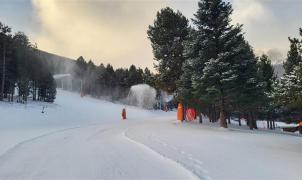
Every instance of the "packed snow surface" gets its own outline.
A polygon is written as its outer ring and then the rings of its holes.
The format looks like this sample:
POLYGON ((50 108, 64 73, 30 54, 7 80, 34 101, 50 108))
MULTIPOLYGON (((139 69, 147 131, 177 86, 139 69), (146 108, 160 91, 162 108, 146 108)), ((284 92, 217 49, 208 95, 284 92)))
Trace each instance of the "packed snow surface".
POLYGON ((175 120, 176 112, 149 111, 134 107, 121 105, 86 97, 82 98, 77 94, 59 90, 55 104, 37 103, 30 103, 26 105, 0 103, 0 179, 150 179, 241 179, 267 179, 271 180, 292 179, 301 179, 302 145, 302 137, 258 131, 251 132, 247 130, 227 129, 194 123, 179 123, 175 120), (127 120, 121 121, 121 111, 125 107, 127 111, 127 120), (41 113, 44 106, 45 112, 41 113))

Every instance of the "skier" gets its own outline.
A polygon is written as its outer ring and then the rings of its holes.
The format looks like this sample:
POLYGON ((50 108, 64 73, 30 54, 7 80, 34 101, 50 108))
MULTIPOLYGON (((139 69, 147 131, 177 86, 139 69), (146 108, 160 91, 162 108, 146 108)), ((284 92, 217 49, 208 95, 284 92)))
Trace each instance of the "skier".
POLYGON ((125 120, 126 118, 126 110, 127 109, 123 108, 122 113, 122 119, 125 120))

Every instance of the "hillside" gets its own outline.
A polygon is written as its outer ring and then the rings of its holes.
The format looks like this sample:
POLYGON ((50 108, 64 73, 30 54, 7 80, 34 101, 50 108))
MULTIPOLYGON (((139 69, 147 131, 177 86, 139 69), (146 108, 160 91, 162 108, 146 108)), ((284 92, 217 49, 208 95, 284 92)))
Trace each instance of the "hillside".
POLYGON ((75 60, 70 58, 68 58, 51 53, 41 50, 39 50, 39 54, 42 59, 46 60, 48 64, 51 69, 51 71, 55 74, 64 74, 71 73, 73 70, 75 64, 75 60))

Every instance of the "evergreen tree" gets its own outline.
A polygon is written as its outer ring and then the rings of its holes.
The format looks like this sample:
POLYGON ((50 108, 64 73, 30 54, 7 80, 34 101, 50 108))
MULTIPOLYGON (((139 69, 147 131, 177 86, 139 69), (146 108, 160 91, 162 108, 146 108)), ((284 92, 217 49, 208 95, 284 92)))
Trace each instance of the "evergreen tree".
POLYGON ((1 45, 0 43, 1 57, 1 66, 0 64, 1 70, 1 75, 0 80, 1 78, 0 95, 0 101, 2 101, 4 97, 5 84, 6 74, 6 59, 8 46, 10 37, 11 37, 11 28, 5 25, 0 22, 0 39, 1 45))
MULTIPOLYGON (((226 112, 230 105, 245 101, 249 102, 250 107, 252 107, 252 99, 245 95, 252 91, 254 86, 258 87, 256 59, 252 49, 244 39, 242 31, 242 25, 234 26, 230 24, 232 11, 232 7, 230 3, 220 0, 200 0, 198 4, 199 8, 197 12, 194 16, 193 22, 198 29, 191 31, 191 35, 193 40, 187 47, 188 56, 193 68, 192 81, 195 95, 201 100, 213 104, 218 104, 220 112, 220 125, 223 127, 227 127, 226 118, 226 112), (241 94, 241 98, 236 96, 241 94), (246 89, 241 89, 240 87, 244 87, 246 89)), ((261 89, 253 94, 257 96, 261 94, 261 89)))
POLYGON ((129 88, 128 81, 128 69, 126 69, 120 68, 116 70, 115 73, 116 79, 119 87, 123 89, 121 90, 127 90, 125 89, 129 88))
POLYGON ((274 73, 274 69, 271 63, 271 61, 268 57, 268 56, 263 54, 260 58, 258 64, 258 68, 259 76, 261 77, 261 81, 265 83, 265 90, 267 93, 271 93, 273 89, 273 86, 275 79, 276 81, 276 77, 274 73))
POLYGON ((222 0, 201 0, 198 4, 199 8, 197 12, 194 16, 193 22, 197 28, 196 32, 193 31, 193 36, 196 36, 188 50, 191 54, 192 67, 195 67, 193 74, 193 85, 196 94, 201 100, 210 99, 214 102, 219 102, 220 112, 220 123, 222 127, 227 127, 225 111, 227 92, 231 83, 237 78, 232 71, 232 64, 231 63, 233 52, 237 47, 233 45, 237 38, 241 36, 240 27, 233 28, 230 24, 230 16, 232 12, 232 8, 230 3, 223 2, 222 0))
POLYGON ((87 67, 87 63, 83 57, 81 55, 76 61, 76 68, 75 70, 76 76, 82 79, 84 79, 84 78, 86 74, 87 67))
POLYGON ((287 107, 291 109, 301 109, 302 107, 302 62, 295 66, 293 70, 290 74, 288 74, 281 78, 281 83, 277 84, 275 96, 275 99, 279 105, 282 105, 283 107, 287 107))
POLYGON ((155 87, 155 78, 154 76, 148 68, 145 68, 143 74, 143 81, 144 83, 149 85, 153 87, 155 87))
POLYGON ((260 114, 260 118, 266 119, 267 121, 267 127, 272 129, 271 125, 277 113, 278 108, 274 102, 273 95, 275 87, 276 79, 277 79, 274 73, 274 69, 272 65, 270 60, 267 55, 263 54, 259 59, 258 64, 258 72, 261 82, 263 82, 263 87, 265 94, 265 96, 258 101, 262 104, 260 114))
MULTIPOLYGON (((302 42, 297 38, 289 38, 290 42, 290 50, 289 50, 286 62, 284 63, 284 67, 286 72, 279 82, 276 82, 272 96, 275 106, 278 107, 280 113, 282 113, 288 120, 293 121, 295 116, 302 113, 301 109, 302 105, 302 96, 301 92, 302 88, 302 55, 301 57, 302 48, 301 46, 302 42)), ((302 29, 300 29, 300 35, 302 35, 302 29)))
POLYGON ((105 78, 106 80, 106 84, 107 88, 111 89, 115 87, 116 84, 115 73, 113 66, 109 64, 107 64, 106 69, 106 74, 105 78))
MULTIPOLYGON (((288 52, 286 62, 284 64, 285 73, 289 75, 293 70, 295 66, 297 66, 301 61, 302 63, 302 59, 301 55, 302 51, 301 42, 298 38, 289 38, 290 44, 290 50, 288 52)), ((302 29, 300 29, 300 34, 302 37, 302 29)))
POLYGON ((182 73, 182 65, 185 59, 183 55, 184 46, 183 48, 183 42, 186 38, 188 34, 188 20, 178 11, 174 12, 171 8, 167 7, 158 12, 153 26, 149 26, 148 37, 152 44, 153 52, 155 60, 159 62, 155 67, 159 73, 158 78, 159 85, 164 89, 169 92, 174 92, 176 88, 176 82, 179 78, 182 73))
POLYGON ((18 77, 17 84, 19 95, 19 101, 24 102, 26 102, 28 96, 30 92, 30 65, 31 67, 30 60, 31 56, 30 55, 30 43, 28 38, 24 33, 20 32, 18 32, 13 36, 13 40, 15 49, 14 54, 14 58, 16 58, 18 62, 18 77))
POLYGON ((189 61, 185 61, 182 68, 183 72, 177 84, 177 89, 176 93, 177 99, 181 102, 186 106, 189 106, 193 104, 194 94, 193 96, 192 78, 192 67, 189 63, 191 62, 189 61))
POLYGON ((266 99, 265 92, 265 88, 264 84, 263 79, 259 74, 259 70, 257 64, 257 59, 254 54, 253 50, 247 42, 243 42, 243 43, 240 47, 240 52, 235 58, 235 62, 233 68, 237 75, 236 81, 232 84, 230 96, 230 101, 233 106, 242 113, 247 114, 248 120, 248 124, 250 127, 250 129, 256 128, 257 130, 256 116, 259 111, 263 106, 266 99))
POLYGON ((49 73, 44 72, 42 76, 40 76, 39 83, 39 88, 38 92, 39 100, 41 101, 50 102, 54 102, 56 93, 56 87, 55 82, 52 75, 49 73))
POLYGON ((129 69, 128 84, 130 88, 131 86, 143 83, 143 77, 142 73, 143 73, 141 69, 137 69, 134 65, 131 65, 129 69))
POLYGON ((15 33, 13 36, 10 34, 11 30, 9 27, 4 25, 0 22, 0 48, 2 53, 1 64, 2 66, 0 74, 1 84, 1 99, 5 98, 9 101, 13 101, 14 94, 16 86, 18 88, 19 102, 26 102, 30 93, 33 100, 39 100, 53 102, 56 94, 55 87, 56 89, 55 82, 46 61, 42 60, 38 53, 37 46, 30 43, 28 37, 24 33, 20 32, 15 33))

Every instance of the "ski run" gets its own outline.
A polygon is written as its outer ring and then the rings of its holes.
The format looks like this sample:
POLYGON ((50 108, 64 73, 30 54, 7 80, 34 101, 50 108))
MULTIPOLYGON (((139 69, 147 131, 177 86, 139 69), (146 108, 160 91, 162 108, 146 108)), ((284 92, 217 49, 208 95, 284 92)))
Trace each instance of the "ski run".
POLYGON ((54 104, 40 103, 31 102, 26 105, 0 103, 0 180, 47 179, 154 179, 200 179, 261 180, 297 180, 301 178, 302 146, 302 136, 232 128, 224 129, 211 125, 200 125, 196 123, 180 123, 176 121, 176 112, 151 111, 95 99, 88 97, 81 98, 78 94, 65 91, 58 90, 57 98, 54 104), (121 112, 124 107, 127 111, 127 119, 123 121, 121 117, 121 112))

